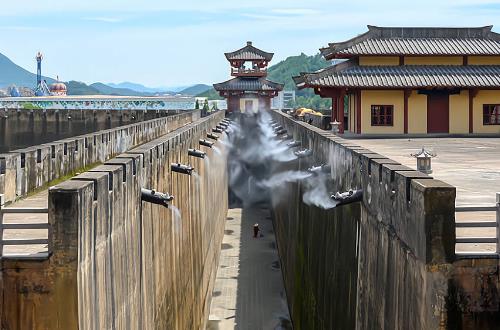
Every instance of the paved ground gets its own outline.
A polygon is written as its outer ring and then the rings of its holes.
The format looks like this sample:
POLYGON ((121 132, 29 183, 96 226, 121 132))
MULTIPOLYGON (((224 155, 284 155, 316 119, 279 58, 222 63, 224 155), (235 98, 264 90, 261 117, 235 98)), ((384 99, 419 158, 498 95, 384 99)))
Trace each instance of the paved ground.
POLYGON ((405 165, 416 169, 416 160, 409 155, 416 152, 424 146, 437 153, 437 157, 432 160, 433 173, 431 175, 435 178, 446 182, 457 187, 457 206, 464 205, 491 205, 495 203, 495 193, 500 191, 500 138, 420 138, 416 139, 360 139, 352 142, 386 156, 405 165))
POLYGON ((250 330, 283 329, 291 329, 290 319, 287 305, 286 298, 272 223, 267 210, 258 208, 250 209, 229 209, 222 247, 220 262, 212 298, 208 329, 246 329, 250 330), (252 231, 254 223, 258 223, 261 230, 262 237, 254 238, 252 231))
MULTIPOLYGON (((457 188, 456 206, 479 205, 494 205, 496 201, 496 192, 500 192, 500 138, 413 138, 411 139, 359 139, 352 142, 368 149, 381 154, 412 168, 416 169, 416 160, 409 155, 418 151, 423 146, 437 153, 437 157, 432 159, 433 169, 432 177, 447 182, 457 188)), ((457 228, 457 237, 496 237, 496 228, 457 228)), ((456 214, 456 221, 494 221, 496 216, 494 212, 466 212, 456 214)), ((469 244, 457 244, 456 252, 495 252, 495 244, 469 244)))
MULTIPOLYGON (((4 256, 14 255, 19 256, 29 256, 31 257, 42 256, 47 253, 47 245, 20 245, 12 246, 4 246, 3 251, 4 256)), ((48 237, 48 231, 41 229, 30 230, 20 229, 14 230, 4 230, 3 237, 5 239, 39 239, 48 237)), ((46 208, 48 204, 48 190, 44 190, 44 191, 24 199, 18 201, 6 207, 17 207, 15 208, 27 207, 46 208)), ((5 223, 48 223, 48 214, 5 214, 3 221, 5 223)))

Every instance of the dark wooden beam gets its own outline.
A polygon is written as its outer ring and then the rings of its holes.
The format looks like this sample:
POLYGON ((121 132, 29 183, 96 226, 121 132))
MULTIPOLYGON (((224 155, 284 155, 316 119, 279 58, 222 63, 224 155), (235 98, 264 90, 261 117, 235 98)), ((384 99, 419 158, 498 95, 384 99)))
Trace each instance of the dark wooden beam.
POLYGON ((361 90, 357 90, 356 95, 356 132, 357 134, 361 134, 361 111, 361 90))
POLYGON ((345 101, 346 89, 341 89, 339 95, 338 110, 338 114, 340 119, 339 122, 340 122, 339 129, 339 133, 342 134, 343 134, 345 129, 344 127, 345 123, 344 112, 345 101))
POLYGON ((404 134, 408 134, 408 100, 412 92, 412 90, 410 89, 405 89, 404 92, 404 134))
POLYGON ((472 134, 474 130, 473 127, 473 101, 476 96, 477 96, 478 90, 479 89, 469 89, 469 133, 471 133, 472 134))

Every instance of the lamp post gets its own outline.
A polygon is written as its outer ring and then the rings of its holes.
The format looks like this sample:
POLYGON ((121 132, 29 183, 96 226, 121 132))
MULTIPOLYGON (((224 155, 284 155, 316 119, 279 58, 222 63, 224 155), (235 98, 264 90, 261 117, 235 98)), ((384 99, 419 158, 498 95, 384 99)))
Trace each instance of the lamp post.
POLYGON ((426 151, 424 147, 423 146, 420 152, 410 155, 417 159, 417 170, 422 172, 426 174, 431 174, 432 172, 432 168, 431 159, 437 156, 437 155, 427 150, 426 151))

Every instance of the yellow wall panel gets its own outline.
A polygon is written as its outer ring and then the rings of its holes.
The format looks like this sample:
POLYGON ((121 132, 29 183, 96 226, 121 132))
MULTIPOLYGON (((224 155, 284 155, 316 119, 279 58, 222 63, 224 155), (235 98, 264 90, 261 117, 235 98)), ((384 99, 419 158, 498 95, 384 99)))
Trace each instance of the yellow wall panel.
POLYGON ((449 132, 452 134, 467 134, 469 131, 469 121, 468 117, 469 101, 469 95, 467 90, 462 90, 460 94, 449 95, 449 132))
POLYGON ((443 56, 439 57, 429 56, 423 56, 419 57, 404 57, 404 65, 463 65, 463 57, 459 56, 443 56))
POLYGON ((474 99, 473 104, 473 125, 474 133, 495 133, 500 134, 500 125, 483 125, 483 104, 500 104, 500 90, 480 90, 474 99))
POLYGON ((361 92, 361 115, 362 119, 361 126, 361 134, 404 134, 404 96, 403 91, 365 91, 367 90, 361 92), (371 126, 371 105, 394 105, 393 122, 393 126, 371 126))
POLYGON ((500 65, 500 56, 469 56, 468 59, 468 64, 471 65, 500 65))
POLYGON ((414 90, 408 99, 408 134, 423 134, 427 133, 427 95, 419 94, 414 90))
POLYGON ((360 56, 359 59, 359 65, 364 66, 376 66, 380 65, 389 66, 395 66, 399 65, 399 57, 391 56, 360 56))

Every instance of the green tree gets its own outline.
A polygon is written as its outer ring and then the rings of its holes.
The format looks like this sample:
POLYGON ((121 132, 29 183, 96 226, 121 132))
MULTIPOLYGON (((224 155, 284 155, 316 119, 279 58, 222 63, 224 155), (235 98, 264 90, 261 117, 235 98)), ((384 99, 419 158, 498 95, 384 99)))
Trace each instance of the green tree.
POLYGON ((204 111, 208 111, 209 109, 208 99, 205 99, 204 103, 203 108, 204 111))
POLYGON ((195 108, 196 110, 200 109, 199 101, 197 98, 195 104, 195 108))

